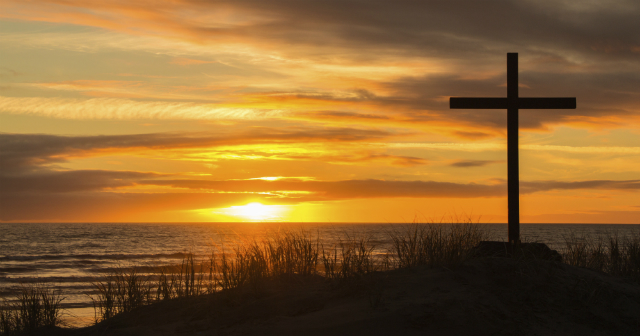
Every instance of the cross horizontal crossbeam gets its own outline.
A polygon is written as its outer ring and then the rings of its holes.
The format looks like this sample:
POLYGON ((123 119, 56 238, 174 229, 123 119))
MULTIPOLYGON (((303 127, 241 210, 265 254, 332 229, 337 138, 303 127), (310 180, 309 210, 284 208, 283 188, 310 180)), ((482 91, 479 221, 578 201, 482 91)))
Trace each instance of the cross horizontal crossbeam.
MULTIPOLYGON (((516 99, 517 105, 514 107, 520 109, 576 109, 576 98, 544 98, 520 97, 516 99)), ((509 102, 510 98, 477 98, 455 97, 450 97, 450 108, 455 109, 506 109, 510 107, 509 102)))

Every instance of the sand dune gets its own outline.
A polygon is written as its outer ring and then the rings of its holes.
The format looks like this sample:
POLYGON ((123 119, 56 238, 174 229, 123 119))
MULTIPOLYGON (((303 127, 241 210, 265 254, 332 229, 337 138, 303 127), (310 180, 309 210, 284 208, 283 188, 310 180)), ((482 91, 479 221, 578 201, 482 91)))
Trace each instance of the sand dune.
POLYGON ((271 282, 259 289, 247 288, 233 292, 167 301, 144 307, 93 326, 74 330, 62 329, 46 331, 62 335, 636 335, 640 334, 640 286, 623 279, 555 262, 536 260, 519 261, 507 258, 477 258, 455 269, 435 268, 417 268, 375 273, 348 283, 331 283, 319 276, 271 282))

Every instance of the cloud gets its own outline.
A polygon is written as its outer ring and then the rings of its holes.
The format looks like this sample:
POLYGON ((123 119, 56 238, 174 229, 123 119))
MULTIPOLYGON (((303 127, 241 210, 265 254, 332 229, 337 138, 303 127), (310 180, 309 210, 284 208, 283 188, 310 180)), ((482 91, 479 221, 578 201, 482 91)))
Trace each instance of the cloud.
POLYGON ((190 65, 197 65, 202 64, 217 63, 217 61, 209 61, 179 57, 175 57, 171 62, 172 64, 176 64, 185 66, 190 65))
POLYGON ((450 197, 463 198, 486 197, 500 197, 506 194, 506 184, 485 185, 472 183, 466 184, 430 181, 387 181, 370 179, 372 180, 316 181, 282 180, 272 181, 251 180, 237 181, 172 180, 145 181, 139 183, 147 183, 153 185, 157 185, 223 192, 235 192, 248 191, 253 192, 286 191, 302 191, 314 193, 311 197, 318 200, 327 200, 359 198, 402 197, 450 197))
POLYGON ((131 187, 135 185, 137 181, 162 176, 163 174, 143 172, 125 171, 83 170, 77 170, 73 171, 63 171, 59 172, 53 171, 14 175, 0 175, 0 185, 3 187, 1 193, 58 193, 100 191, 125 187, 131 187))
POLYGON ((207 2, 186 0, 151 5, 143 3, 65 1, 64 7, 53 1, 41 1, 36 4, 8 1, 3 17, 89 25, 133 34, 153 36, 160 35, 203 43, 236 41, 261 45, 272 45, 277 48, 287 45, 312 46, 323 45, 328 49, 358 49, 386 54, 403 50, 411 53, 432 56, 450 56, 454 54, 469 58, 476 49, 476 57, 481 57, 505 45, 518 45, 521 49, 542 54, 552 50, 563 49, 575 54, 632 59, 637 56, 638 36, 634 33, 640 5, 632 1, 594 1, 585 6, 576 6, 572 2, 520 1, 503 0, 488 2, 457 0, 423 2, 401 1, 390 3, 383 1, 309 1, 293 4, 289 1, 277 0, 266 3, 255 0, 244 0, 207 2))
POLYGON ((458 137, 461 138, 474 140, 478 140, 482 139, 491 138, 495 136, 495 134, 485 132, 475 131, 454 131, 453 134, 458 137))
POLYGON ((243 194, 187 193, 146 193, 76 192, 59 194, 43 193, 0 193, 0 221, 79 221, 84 222, 131 221, 131 217, 143 222, 173 221, 178 223, 185 214, 180 211, 188 211, 196 209, 219 208, 242 204, 252 201, 261 201, 268 204, 263 195, 243 194))
MULTIPOLYGON (((0 177, 0 220, 117 220, 118 215, 124 218, 132 214, 157 213, 159 208, 163 211, 185 211, 209 208, 225 207, 258 200, 265 204, 297 204, 305 202, 315 202, 375 198, 484 198, 507 197, 507 181, 501 180, 486 184, 433 181, 401 181, 372 179, 327 181, 293 178, 233 180, 192 179, 180 174, 169 175, 149 172, 89 170, 61 171, 44 171, 11 174, 3 173, 0 177)), ((527 194, 559 190, 613 190, 627 192, 640 192, 640 180, 588 180, 584 181, 520 181, 521 194, 527 194)))
MULTIPOLYGON (((520 90, 520 97, 577 97, 577 109, 543 110, 520 110, 520 127, 524 129, 544 129, 557 124, 590 124, 595 127, 599 123, 617 127, 640 122, 638 115, 638 107, 640 99, 633 88, 640 86, 640 77, 638 73, 629 74, 625 72, 599 73, 568 73, 534 72, 524 70, 519 73, 520 81, 531 88, 520 90)), ((506 110, 450 110, 448 99, 443 100, 437 98, 454 96, 463 97, 506 97, 506 88, 501 85, 507 81, 502 57, 495 61, 494 69, 501 71, 496 75, 487 78, 473 79, 463 79, 464 73, 433 76, 403 78, 385 84, 391 94, 383 99, 379 99, 377 103, 406 107, 402 112, 404 119, 419 123, 436 122, 475 128, 475 132, 494 133, 498 130, 504 131, 506 127, 506 110)))
MULTIPOLYGON (((418 129, 442 133, 459 138, 476 140, 504 136, 506 127, 506 111, 496 110, 449 110, 448 101, 442 102, 442 94, 463 96, 465 91, 452 87, 446 94, 442 89, 416 88, 420 93, 412 94, 410 88, 401 91, 401 96, 347 96, 337 93, 333 97, 323 93, 299 95, 276 95, 265 93, 234 96, 235 104, 225 96, 218 96, 220 103, 173 102, 169 101, 140 101, 122 98, 88 98, 0 97, 0 112, 5 113, 80 120, 97 119, 131 120, 142 119, 179 120, 230 120, 235 121, 286 120, 290 119, 338 125, 354 124, 418 129), (319 110, 327 103, 335 104, 338 109, 361 111, 319 110), (367 113, 371 109, 376 113, 367 113)), ((640 123, 639 110, 640 98, 632 93, 633 88, 640 86, 640 76, 637 81, 625 87, 614 88, 607 94, 593 92, 602 88, 572 90, 572 95, 578 97, 578 110, 520 110, 520 124, 522 129, 547 129, 553 125, 568 124, 580 127, 627 127, 640 123)), ((51 83, 38 83, 33 85, 60 90, 72 90, 96 96, 143 97, 158 99, 169 94, 162 92, 155 92, 153 87, 140 88, 137 81, 70 81, 51 83), (132 85, 136 90, 129 90, 132 85)), ((484 94, 478 88, 472 96, 502 96, 505 94, 484 94)), ((556 94, 538 96, 559 96, 564 91, 558 90, 556 94)), ((435 86, 445 85, 433 79, 435 86)), ((170 95, 181 95, 173 91, 170 95)))
MULTIPOLYGON (((495 74, 478 78, 465 78, 465 70, 461 69, 459 73, 417 75, 409 77, 396 78, 392 81, 381 81, 376 84, 378 92, 362 89, 356 90, 301 92, 261 92, 251 94, 252 98, 269 105, 278 104, 294 110, 299 106, 321 107, 325 103, 346 110, 360 109, 363 113, 345 112, 317 112, 293 111, 280 117, 301 118, 308 120, 343 122, 359 122, 367 124, 388 124, 398 126, 435 129, 445 127, 450 135, 463 138, 480 139, 503 134, 506 128, 506 110, 449 109, 449 96, 474 97, 506 97, 504 55, 492 61, 495 74), (375 115, 365 111, 376 111, 375 115)), ((520 128, 525 129, 547 129, 552 126, 562 124, 596 127, 625 127, 631 124, 640 124, 639 110, 640 98, 635 92, 635 88, 640 86, 640 72, 629 73, 625 70, 602 73, 595 72, 585 73, 580 72, 558 73, 547 71, 520 71, 520 81, 525 87, 520 90, 520 97, 577 97, 577 109, 538 110, 520 110, 520 128)))
MULTIPOLYGON (((640 38, 634 33, 640 8, 636 1, 591 1, 589 7, 599 10, 587 10, 569 3, 503 0, 483 2, 468 0, 433 1, 427 2, 397 1, 392 4, 381 1, 308 1, 293 5, 289 1, 277 0, 264 3, 255 0, 217 1, 176 1, 162 4, 126 3, 113 0, 101 2, 65 1, 64 7, 51 0, 28 3, 8 0, 1 16, 15 19, 45 21, 98 27, 131 35, 177 40, 208 47, 234 45, 237 50, 253 49, 253 55, 263 54, 292 60, 304 58, 336 64, 361 64, 391 57, 449 59, 471 68, 509 50, 516 50, 540 60, 546 68, 561 63, 581 67, 590 66, 601 61, 630 61, 636 64, 639 53, 640 38)), ((617 64, 621 71, 624 64, 617 64)))
POLYGON ((282 111, 270 109, 225 107, 217 104, 212 104, 154 101, 139 101, 117 98, 96 98, 90 99, 22 97, 0 97, 0 111, 7 113, 33 115, 66 119, 181 119, 204 120, 226 120, 230 119, 247 120, 254 120, 270 118, 281 115, 282 111))
MULTIPOLYGON (((491 184, 482 184, 470 183, 466 184, 446 182, 428 181, 400 181, 366 180, 324 181, 306 181, 282 179, 274 181, 251 180, 237 181, 176 180, 141 181, 140 183, 173 187, 228 192, 258 192, 281 191, 303 191, 315 193, 324 197, 333 198, 411 197, 451 197, 462 198, 485 197, 506 197, 506 182, 502 181, 491 184)), ((627 180, 623 181, 605 180, 593 180, 591 181, 571 181, 567 182, 555 181, 520 181, 521 193, 526 194, 561 189, 566 190, 599 189, 627 191, 635 191, 640 190, 640 180, 627 180)))
MULTIPOLYGON (((151 90, 144 82, 140 81, 99 80, 69 80, 71 81, 48 82, 43 82, 23 84, 23 86, 62 91, 70 91, 79 92, 83 95, 89 96, 102 97, 133 98, 151 98, 149 97, 161 98, 161 95, 151 90)), ((23 110, 15 109, 10 102, 1 102, 4 97, 0 97, 0 103, 14 113, 26 114, 39 114, 38 110, 35 105, 31 106, 33 112, 25 112, 28 110, 23 110)), ((69 106, 70 100, 62 100, 54 98, 54 100, 47 103, 50 107, 60 103, 65 106, 69 106)), ((82 117, 73 117, 67 116, 75 119, 82 119, 82 117)), ((86 105, 92 102, 84 101, 86 105)), ((77 99, 76 104, 82 102, 77 99)))
MULTIPOLYGON (((506 197, 506 181, 500 181, 489 184, 441 182, 435 181, 393 181, 369 179, 365 180, 322 181, 285 178, 274 180, 251 179, 247 180, 168 179, 171 175, 143 172, 87 170, 56 172, 49 171, 15 175, 5 175, 0 178, 3 186, 1 192, 6 194, 19 193, 59 193, 97 191, 136 186, 151 186, 198 190, 204 192, 241 193, 261 193, 302 192, 313 194, 313 198, 328 199, 398 197, 445 197, 464 198, 487 197, 506 197)), ((521 193, 526 194, 555 190, 573 190, 592 189, 630 191, 640 191, 640 180, 622 180, 552 181, 520 181, 521 193)))
POLYGON ((521 145, 520 147, 521 149, 537 151, 556 151, 572 153, 576 153, 595 154, 599 153, 608 154, 640 154, 640 147, 622 147, 600 146, 586 146, 582 147, 574 146, 567 146, 545 145, 521 145))
POLYGON ((4 67, 0 67, 0 78, 9 78, 19 76, 22 74, 10 68, 4 67))
MULTIPOLYGON (((10 113, 33 114, 61 118, 112 118, 247 119, 284 118, 377 125, 388 119, 389 124, 428 129, 460 138, 480 139, 504 135, 505 111, 449 110, 447 98, 451 96, 505 96, 505 51, 517 51, 521 54, 520 96, 574 96, 578 98, 578 108, 574 110, 544 110, 522 111, 520 122, 523 129, 546 129, 563 123, 588 127, 621 127, 640 123, 637 89, 640 85, 640 36, 634 33, 640 6, 636 1, 590 1, 588 6, 567 2, 501 0, 489 2, 462 0, 418 2, 402 1, 391 4, 383 1, 306 1, 297 5, 283 0, 271 1, 267 4, 252 0, 206 2, 185 0, 152 5, 108 0, 101 2, 65 1, 63 5, 56 1, 25 2, 8 0, 2 15, 11 19, 45 21, 99 27, 90 33, 63 31, 70 43, 121 46, 135 50, 144 44, 149 52, 168 54, 179 65, 221 62, 214 53, 231 55, 234 61, 253 66, 240 77, 266 73, 279 75, 282 80, 248 81, 243 77, 238 85, 249 89, 235 95, 225 95, 190 84, 200 92, 187 96, 178 94, 178 89, 155 92, 153 87, 143 92, 127 93, 126 87, 113 87, 99 94, 160 98, 209 100, 215 95, 216 104, 173 102, 141 102, 124 99, 0 98, 0 110, 10 113), (102 39, 106 31, 118 32, 118 36, 109 36, 109 43, 102 39)), ((91 88, 75 81, 71 83, 38 83, 49 88, 87 90, 91 88)), ((63 44, 58 39, 51 42, 39 32, 30 38, 58 47, 63 44)), ((24 37, 11 35, 8 44, 21 43, 24 37)), ((24 44, 31 45, 37 41, 27 40, 24 44)))
MULTIPOLYGON (((464 198, 487 197, 506 197, 506 182, 502 181, 491 184, 460 183, 429 181, 396 181, 374 180, 318 181, 306 181, 281 179, 274 181, 251 180, 237 181, 176 180, 141 181, 140 184, 147 184, 223 192, 258 192, 281 191, 303 191, 315 193, 329 199, 356 198, 400 197, 445 197, 464 198)), ((561 189, 566 190, 597 189, 627 191, 635 191, 640 190, 640 180, 627 180, 623 181, 605 180, 594 180, 590 181, 521 181, 521 194, 527 194, 561 189)))
MULTIPOLYGON (((507 147, 506 143, 477 143, 475 142, 461 143, 393 143, 387 143, 373 144, 377 146, 383 146, 391 148, 419 148, 452 151, 466 151, 470 152, 491 151, 506 151, 507 147)), ((640 154, 640 147, 592 146, 568 146, 546 145, 531 145, 523 144, 519 146, 520 150, 541 151, 555 151, 572 153, 595 154, 601 153, 606 154, 640 154)))
POLYGON ((393 120, 390 116, 374 114, 352 112, 336 111, 312 111, 308 112, 298 112, 291 115, 290 117, 310 120, 345 123, 359 122, 372 123, 388 123, 393 120))
POLYGON ((451 164, 451 166, 456 167, 478 167, 485 166, 490 164, 503 162, 505 161, 485 160, 461 160, 463 161, 458 161, 451 164))
POLYGON ((640 180, 623 180, 619 181, 611 180, 590 180, 586 181, 520 181, 520 192, 524 194, 554 190, 570 190, 593 189, 608 190, 631 191, 640 191, 640 180))
MULTIPOLYGON (((151 173, 119 171, 78 171, 34 173, 14 176, 1 176, 2 187, 1 194, 39 194, 101 191, 136 186, 150 186, 197 190, 202 192, 271 194, 280 196, 292 192, 304 192, 304 200, 329 200, 355 198, 410 197, 450 197, 463 198, 486 197, 503 197, 507 189, 504 183, 485 185, 472 183, 466 184, 429 181, 348 180, 342 181, 320 181, 293 179, 279 179, 274 181, 257 179, 241 180, 166 179, 166 175, 151 173)), ((133 188, 129 192, 136 192, 133 188)))
POLYGON ((139 86, 143 83, 139 81, 128 81, 106 80, 69 80, 71 81, 50 82, 34 83, 29 85, 37 87, 47 88, 59 90, 98 90, 106 88, 110 89, 117 88, 121 88, 124 90, 129 90, 133 87, 139 86))
MULTIPOLYGON (((49 164, 64 162, 71 157, 93 156, 117 152, 122 153, 146 150, 167 150, 205 148, 228 146, 268 144, 288 144, 305 143, 307 146, 312 143, 363 142, 397 136, 390 132, 372 129, 334 128, 324 128, 320 129, 293 127, 276 129, 264 127, 252 127, 236 133, 161 133, 122 135, 67 136, 36 134, 14 134, 0 133, 0 167, 2 172, 30 169, 49 164)), ((343 161, 390 160, 402 165, 424 164, 424 159, 412 157, 365 153, 357 156, 346 157, 343 161)), ((289 154, 290 159, 296 158, 296 154, 289 154)), ((241 154, 242 150, 236 150, 234 154, 241 154)), ((333 160, 340 160, 336 155, 333 160)))
MULTIPOLYGON (((520 127, 529 130, 542 130, 562 125, 599 128, 640 126, 640 35, 636 33, 640 7, 638 1, 469 0, 401 1, 360 0, 292 1, 223 0, 219 1, 181 0, 166 2, 105 0, 101 1, 57 0, 26 1, 5 0, 0 15, 11 29, 0 35, 0 42, 19 57, 25 52, 47 56, 46 66, 32 68, 22 59, 0 71, 11 87, 3 92, 16 97, 0 97, 0 113, 68 119, 163 120, 229 120, 238 124, 219 133, 174 133, 81 137, 0 134, 0 169, 4 192, 23 195, 30 192, 38 202, 70 206, 82 195, 104 194, 108 190, 159 186, 175 178, 176 187, 185 186, 183 176, 167 177, 144 172, 74 171, 53 171, 57 165, 75 157, 115 154, 162 153, 166 159, 205 160, 205 147, 212 160, 240 154, 264 159, 322 161, 334 164, 388 164, 407 167, 427 164, 428 160, 403 147, 476 152, 506 150, 506 143, 418 143, 439 134, 465 139, 480 140, 505 136, 506 111, 449 110, 448 98, 452 96, 505 97, 505 52, 520 52, 520 96, 577 96, 577 110, 521 110, 520 127), (133 81, 114 81, 114 77, 81 67, 96 60, 120 68, 113 55, 133 62, 129 68, 108 73, 137 72, 133 81), (270 151, 274 144, 294 144, 306 150, 295 151, 283 147, 270 151), (277 128, 250 128, 250 122, 281 126, 277 128), (44 194, 60 194, 66 201, 45 200, 44 194), (76 66, 73 57, 91 60, 76 66), (85 95, 120 98, 77 98, 85 95), (398 136, 414 136, 400 144, 398 136), (56 23, 34 25, 26 20, 56 23), (73 77, 61 79, 59 70, 73 77), (28 98, 38 92, 49 96, 28 98)), ((273 194, 275 186, 314 193, 304 197, 324 199, 394 195, 462 197, 463 191, 474 197, 503 197, 505 184, 447 184, 443 182, 355 180, 351 181, 320 181, 316 184, 249 184, 227 195, 262 190, 273 194)), ((582 189, 637 190, 635 181, 522 181, 524 193, 582 189)), ((523 150, 575 153, 616 153, 633 155, 640 153, 638 147, 589 147, 522 145, 523 150)), ((129 209, 120 196, 110 192, 104 203, 129 209)), ((479 166, 489 161, 459 161, 454 166, 479 166)), ((129 196, 145 205, 152 196, 129 196)), ((101 198, 89 196, 78 205, 101 198)), ((193 185, 223 182, 205 181, 193 185)))
MULTIPOLYGON (((278 154, 277 158, 296 160, 314 160, 337 164, 370 164, 379 162, 396 166, 408 167, 427 164, 428 160, 418 157, 383 154, 375 153, 371 151, 355 151, 355 153, 349 153, 340 155, 322 154, 278 154)), ((253 153, 267 157, 266 153, 253 153)))
POLYGON ((471 152, 494 151, 506 151, 507 147, 506 143, 478 143, 474 142, 462 143, 412 143, 408 142, 404 143, 392 142, 387 143, 376 143, 372 145, 384 146, 391 148, 419 148, 450 151, 466 151, 471 152))

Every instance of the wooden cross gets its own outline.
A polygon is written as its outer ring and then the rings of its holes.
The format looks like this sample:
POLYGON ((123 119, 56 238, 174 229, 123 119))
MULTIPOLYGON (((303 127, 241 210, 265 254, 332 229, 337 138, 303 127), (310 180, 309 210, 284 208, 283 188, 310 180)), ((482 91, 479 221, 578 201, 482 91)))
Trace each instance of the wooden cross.
POLYGON ((519 98, 518 93, 518 53, 507 53, 507 98, 472 98, 450 97, 450 109, 507 109, 508 173, 508 239, 511 244, 519 243, 519 169, 518 146, 518 109, 576 109, 576 98, 519 98))

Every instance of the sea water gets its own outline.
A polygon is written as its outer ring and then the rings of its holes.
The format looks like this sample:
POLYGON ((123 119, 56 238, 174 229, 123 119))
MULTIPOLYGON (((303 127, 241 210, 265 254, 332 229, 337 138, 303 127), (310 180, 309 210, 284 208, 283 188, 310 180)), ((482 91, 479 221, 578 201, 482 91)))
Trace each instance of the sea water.
MULTIPOLYGON (((332 246, 345 237, 368 237, 378 253, 385 253, 391 242, 389 233, 405 230, 411 224, 393 223, 270 223, 0 223, 0 297, 11 297, 23 284, 37 283, 57 288, 64 298, 63 305, 72 325, 90 324, 94 316, 90 295, 95 294, 93 283, 103 275, 116 268, 126 266, 162 266, 180 263, 188 252, 202 258, 221 248, 229 249, 239 242, 255 239, 259 240, 270 232, 281 230, 303 231, 317 238, 325 246, 332 246)), ((595 238, 616 235, 622 237, 640 234, 640 224, 521 224, 521 236, 524 241, 544 242, 553 249, 562 249, 566 238, 570 236, 595 238)), ((507 224, 476 224, 483 226, 493 240, 507 240, 507 224)))

